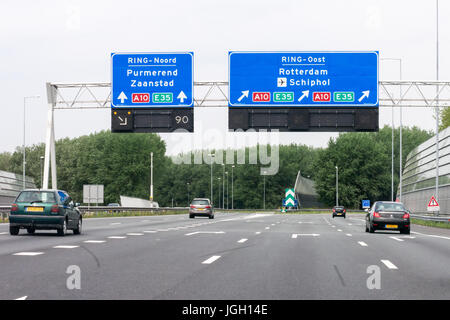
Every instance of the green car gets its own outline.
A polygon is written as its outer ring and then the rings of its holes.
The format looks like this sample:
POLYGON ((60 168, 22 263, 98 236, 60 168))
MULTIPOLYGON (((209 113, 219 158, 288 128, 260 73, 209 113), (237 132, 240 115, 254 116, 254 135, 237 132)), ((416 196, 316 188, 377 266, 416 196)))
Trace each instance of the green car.
POLYGON ((77 208, 79 204, 74 204, 73 200, 65 191, 59 190, 47 190, 29 189, 21 192, 17 197, 12 205, 9 217, 10 231, 10 235, 18 235, 21 228, 26 229, 28 233, 33 234, 37 229, 44 230, 57 230, 58 235, 64 236, 67 230, 73 230, 73 234, 80 234, 82 229, 82 217, 81 212, 77 208))

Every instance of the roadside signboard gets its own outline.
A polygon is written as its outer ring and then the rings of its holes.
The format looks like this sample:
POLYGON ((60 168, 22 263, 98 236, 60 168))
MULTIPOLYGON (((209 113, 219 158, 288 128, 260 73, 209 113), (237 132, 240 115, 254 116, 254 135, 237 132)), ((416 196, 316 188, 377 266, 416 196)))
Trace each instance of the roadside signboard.
POLYGON ((433 196, 432 196, 427 206, 427 211, 431 211, 432 212, 436 211, 440 211, 440 207, 435 197, 433 196))
POLYGON ((362 208, 365 209, 370 208, 370 200, 362 200, 362 208))
POLYGON ((283 199, 283 206, 292 207, 298 206, 297 205, 298 203, 296 199, 295 198, 295 190, 292 188, 288 188, 286 189, 285 190, 285 199, 283 199))
POLYGON ((249 52, 231 51, 229 55, 229 107, 236 107, 356 107, 378 107, 378 51, 361 52, 357 51, 349 52, 333 52, 329 51, 321 52, 249 52))
POLYGON ((193 52, 181 52, 177 53, 111 53, 112 78, 111 83, 111 108, 143 108, 156 107, 160 108, 187 107, 193 107, 193 52))
POLYGON ((92 204, 103 204, 104 202, 104 185, 83 185, 83 203, 92 204))

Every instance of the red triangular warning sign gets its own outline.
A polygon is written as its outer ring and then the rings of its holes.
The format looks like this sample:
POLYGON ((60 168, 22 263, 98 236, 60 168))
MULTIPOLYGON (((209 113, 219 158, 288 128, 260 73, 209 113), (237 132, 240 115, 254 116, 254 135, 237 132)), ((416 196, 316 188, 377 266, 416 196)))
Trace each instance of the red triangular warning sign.
POLYGON ((437 201, 434 196, 432 196, 428 204, 428 207, 438 207, 439 205, 437 201))

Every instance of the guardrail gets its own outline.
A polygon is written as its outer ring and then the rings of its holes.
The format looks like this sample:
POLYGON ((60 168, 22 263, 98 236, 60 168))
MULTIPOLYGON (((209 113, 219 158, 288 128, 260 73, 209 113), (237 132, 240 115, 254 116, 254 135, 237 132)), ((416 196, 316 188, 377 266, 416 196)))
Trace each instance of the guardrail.
POLYGON ((410 214, 411 218, 428 221, 442 222, 446 223, 450 223, 450 216, 446 215, 437 216, 433 215, 428 215, 410 214))

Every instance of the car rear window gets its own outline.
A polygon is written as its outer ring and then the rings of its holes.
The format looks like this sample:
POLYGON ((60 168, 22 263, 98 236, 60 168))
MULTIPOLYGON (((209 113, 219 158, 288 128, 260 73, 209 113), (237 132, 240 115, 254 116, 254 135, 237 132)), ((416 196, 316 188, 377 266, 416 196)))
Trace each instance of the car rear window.
POLYGON ((375 210, 378 211, 405 211, 405 209, 403 205, 399 203, 380 203, 379 205, 378 203, 375 210))
POLYGON ((16 202, 20 202, 29 203, 33 202, 48 203, 56 203, 55 195, 53 192, 31 191, 22 191, 16 200, 16 202))
POLYGON ((207 200, 193 200, 192 203, 194 205, 209 205, 209 201, 207 200))

